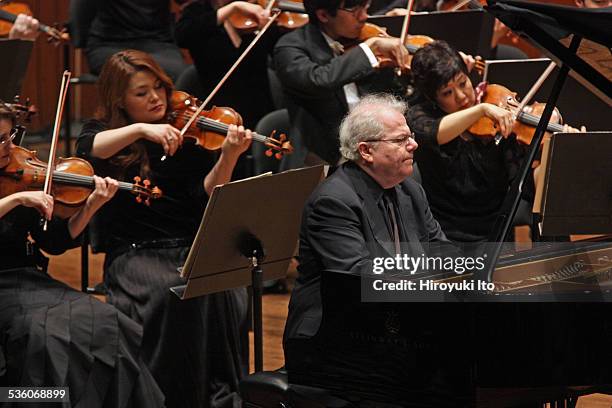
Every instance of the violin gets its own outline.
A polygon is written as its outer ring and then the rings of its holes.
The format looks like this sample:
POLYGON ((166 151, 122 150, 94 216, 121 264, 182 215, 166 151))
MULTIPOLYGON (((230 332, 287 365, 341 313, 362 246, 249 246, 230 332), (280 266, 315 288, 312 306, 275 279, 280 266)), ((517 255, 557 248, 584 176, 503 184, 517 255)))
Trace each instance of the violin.
MULTIPOLYGON (((16 19, 18 14, 25 14, 31 16, 33 15, 27 4, 16 2, 0 2, 0 36, 8 36, 11 28, 16 19)), ((39 24, 39 31, 44 32, 48 37, 48 41, 56 44, 56 45, 64 41, 69 41, 69 36, 65 30, 59 30, 56 28, 40 23, 39 24)))
MULTIPOLYGON (((74 214, 86 201, 95 185, 93 177, 94 171, 90 163, 80 158, 58 158, 53 176, 52 194, 54 198, 54 214, 62 218, 67 218, 74 214)), ((41 190, 46 177, 47 164, 36 157, 36 153, 16 145, 11 146, 9 165, 0 170, 0 197, 4 197, 20 191, 41 190)), ((146 205, 150 205, 150 200, 159 198, 163 195, 158 187, 150 187, 150 181, 134 177, 134 183, 119 182, 119 190, 130 192, 136 196, 135 200, 146 205)))
MULTIPOLYGON (((516 135, 517 140, 521 143, 529 145, 534 135, 542 113, 546 104, 536 102, 527 106, 519 113, 518 110, 520 104, 516 98, 516 93, 501 85, 495 84, 491 84, 487 86, 481 102, 490 103, 510 111, 514 113, 516 118, 513 127, 513 131, 516 135)), ((493 120, 487 117, 482 117, 467 130, 474 135, 482 137, 495 137, 498 132, 496 125, 493 120)), ((557 110, 547 125, 547 132, 563 132, 563 126, 559 123, 555 123, 552 121, 560 121, 560 116, 557 110)))
POLYGON ((438 11, 446 11, 469 10, 480 10, 487 5, 486 0, 444 0, 439 4, 438 11))
MULTIPOLYGON (((209 110, 202 110, 198 117, 190 126, 184 136, 195 139, 196 144, 208 150, 217 150, 222 146, 230 124, 239 126, 243 123, 240 115, 230 107, 213 107, 209 110)), ((174 91, 172 95, 172 110, 169 116, 169 123, 179 129, 183 128, 197 108, 199 103, 198 99, 182 91, 174 91)), ((253 132, 253 140, 263 144, 269 148, 265 154, 269 157, 273 155, 279 160, 284 154, 290 154, 294 151, 285 134, 281 134, 276 140, 273 133, 268 137, 253 132)))
MULTIPOLYGON (((386 31, 386 29, 370 23, 365 23, 357 40, 357 44, 359 43, 375 37, 384 37, 388 38, 392 37, 386 31)), ((406 35, 404 45, 410 54, 414 54, 418 49, 436 40, 426 35, 406 35)), ((384 68, 389 67, 395 67, 395 62, 388 58, 384 57, 376 56, 379 62, 379 66, 384 68)), ((481 76, 484 72, 485 64, 482 59, 477 58, 475 62, 474 68, 481 76)))
MULTIPOLYGON (((277 26, 287 31, 302 27, 308 23, 309 19, 305 11, 302 1, 292 0, 258 0, 257 3, 265 9, 272 12, 273 8, 281 12, 276 21, 277 26)), ((232 27, 242 33, 255 32, 258 28, 258 22, 250 17, 240 12, 236 12, 229 16, 228 20, 232 27)))

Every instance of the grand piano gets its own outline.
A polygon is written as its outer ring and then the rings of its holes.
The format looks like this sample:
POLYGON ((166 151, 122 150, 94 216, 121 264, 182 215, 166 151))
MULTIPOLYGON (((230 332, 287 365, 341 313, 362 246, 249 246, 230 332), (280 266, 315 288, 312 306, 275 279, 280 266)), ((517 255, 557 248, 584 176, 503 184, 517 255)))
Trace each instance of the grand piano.
MULTIPOLYGON (((534 403, 557 402, 573 407, 578 396, 595 392, 612 393, 612 305, 609 301, 612 278, 612 241, 572 244, 541 244, 527 251, 503 251, 500 244, 491 254, 492 265, 488 273, 477 277, 495 283, 496 301, 441 303, 365 303, 359 298, 364 280, 341 273, 323 274, 324 320, 319 334, 326 337, 367 338, 389 349, 403 341, 430 344, 449 361, 469 367, 474 394, 470 405, 481 407, 508 407, 534 403)), ((526 35, 546 50, 550 57, 562 67, 548 102, 552 108, 569 72, 609 104, 612 97, 610 48, 612 44, 612 9, 592 10, 513 0, 491 2, 486 9, 515 31, 526 35)), ((503 242, 518 204, 520 179, 510 192, 502 217, 491 237, 490 242, 503 242)), ((532 143, 533 154, 525 165, 525 177, 543 134, 532 143)), ((545 111, 542 120, 548 122, 545 111)))
MULTIPOLYGON (((442 367, 457 384, 459 390, 470 397, 459 406, 496 407, 534 407, 547 403, 573 407, 579 396, 596 392, 612 394, 612 302, 608 302, 609 284, 612 279, 612 242, 604 241, 571 245, 543 244, 534 249, 519 252, 503 250, 501 245, 493 250, 490 271, 477 277, 495 284, 498 298, 477 302, 364 302, 362 298, 363 277, 350 275, 340 271, 325 271, 322 278, 323 320, 317 336, 334 348, 361 349, 374 356, 387 355, 389 361, 378 361, 385 370, 395 366, 399 375, 388 377, 393 389, 414 388, 415 374, 433 375, 434 366, 442 367)), ((612 42, 612 9, 590 10, 513 0, 491 2, 487 9, 512 29, 529 37, 548 51, 550 57, 562 66, 548 103, 553 106, 569 69, 602 98, 612 98, 610 52, 612 42), (609 61, 593 66, 579 56, 582 39, 596 44, 609 61), (570 34, 574 35, 570 42, 565 38, 570 34)), ((351 406, 328 396, 324 391, 287 383, 286 374, 269 373, 248 378, 241 388, 248 407, 280 406, 351 406)), ((510 192, 505 212, 490 242, 502 242, 521 194, 510 192)), ((420 406, 417 399, 399 406, 420 406)), ((377 370, 375 362, 367 365, 364 370, 377 370)))

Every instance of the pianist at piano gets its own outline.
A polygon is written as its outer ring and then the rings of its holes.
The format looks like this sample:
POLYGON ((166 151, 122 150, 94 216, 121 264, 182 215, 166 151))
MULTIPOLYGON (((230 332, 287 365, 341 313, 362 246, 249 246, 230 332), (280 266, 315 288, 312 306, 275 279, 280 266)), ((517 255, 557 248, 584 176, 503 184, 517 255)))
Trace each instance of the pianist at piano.
MULTIPOLYGON (((447 363, 426 334, 425 324, 409 336, 408 346, 398 347, 383 343, 378 344, 347 337, 341 332, 329 332, 327 336, 318 334, 322 321, 322 278, 330 269, 358 274, 372 273, 374 257, 390 256, 407 248, 397 248, 395 244, 448 241, 431 214, 423 190, 412 178, 406 178, 412 171, 413 153, 418 148, 404 117, 406 105, 390 96, 363 98, 343 121, 340 130, 341 154, 347 160, 311 196, 303 212, 299 251, 299 276, 291 298, 284 339, 285 358, 290 382, 323 386, 362 400, 400 404, 417 401, 424 406, 458 406, 460 392, 450 398, 451 389, 459 387, 470 372, 461 372, 461 367, 446 372, 435 362, 447 363), (454 374, 456 379, 445 378, 446 374, 454 374), (420 362, 415 365, 407 361, 420 362)), ((438 309, 440 305, 421 307, 421 317, 426 309, 438 309)))

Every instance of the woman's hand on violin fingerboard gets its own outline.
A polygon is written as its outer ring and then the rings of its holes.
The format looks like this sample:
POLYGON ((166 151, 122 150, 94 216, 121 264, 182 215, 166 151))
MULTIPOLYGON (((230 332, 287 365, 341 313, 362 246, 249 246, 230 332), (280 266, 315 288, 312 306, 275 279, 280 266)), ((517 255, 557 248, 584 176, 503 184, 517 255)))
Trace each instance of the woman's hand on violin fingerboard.
POLYGON ((402 45, 399 38, 391 37, 372 37, 365 41, 375 55, 379 57, 391 59, 395 64, 397 66, 403 69, 410 69, 410 55, 406 47, 402 45))
POLYGON ((44 193, 43 191, 24 191, 13 194, 19 201, 20 205, 27 207, 34 208, 44 217, 48 220, 50 220, 52 216, 54 204, 54 200, 52 196, 44 193))
POLYGON ((9 32, 9 39, 35 40, 39 34, 39 21, 33 17, 23 14, 19 14, 9 32))
POLYGON ((233 155, 237 157, 241 154, 247 150, 251 143, 252 139, 252 132, 242 126, 230 125, 225 139, 222 146, 222 153, 227 154, 233 155))
POLYGON ((585 126, 581 126, 581 128, 579 129, 572 127, 566 124, 564 124, 563 127, 563 132, 566 133, 583 133, 587 131, 586 127, 585 126))
POLYGON ((505 138, 506 138, 512 133, 513 129, 514 121, 514 117, 513 113, 507 110, 492 104, 488 103, 481 103, 479 106, 481 107, 483 115, 493 120, 497 125, 500 134, 505 138))
POLYGON ((116 180, 109 177, 102 178, 94 175, 93 177, 95 184, 95 188, 92 192, 87 199, 86 205, 90 207, 92 210, 96 211, 112 198, 118 190, 118 183, 116 180))
POLYGON ((163 147, 165 154, 170 156, 174 155, 183 142, 183 138, 180 133, 180 130, 168 124, 140 124, 143 138, 159 144, 163 147))

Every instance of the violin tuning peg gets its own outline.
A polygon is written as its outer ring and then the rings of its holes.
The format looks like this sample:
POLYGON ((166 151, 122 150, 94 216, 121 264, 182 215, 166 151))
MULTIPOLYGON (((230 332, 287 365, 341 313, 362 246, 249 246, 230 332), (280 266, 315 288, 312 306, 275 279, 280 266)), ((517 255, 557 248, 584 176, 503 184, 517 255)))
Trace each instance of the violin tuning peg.
POLYGON ((151 183, 150 182, 148 179, 146 179, 143 181, 143 185, 146 187, 149 187, 151 183))
POLYGON ((274 153, 276 154, 274 155, 277 160, 280 160, 282 157, 282 153, 280 152, 276 152, 278 153, 274 153))
POLYGON ((265 153, 266 157, 271 157, 272 155, 272 150, 270 149, 266 150, 265 153))
POLYGON ((144 202, 146 206, 150 206, 150 199, 148 196, 144 202))
POLYGON ((137 203, 141 204, 143 200, 142 199, 140 195, 138 195, 135 199, 137 203))
POLYGON ((141 177, 137 176, 136 175, 133 179, 135 184, 139 185, 142 180, 141 177))

